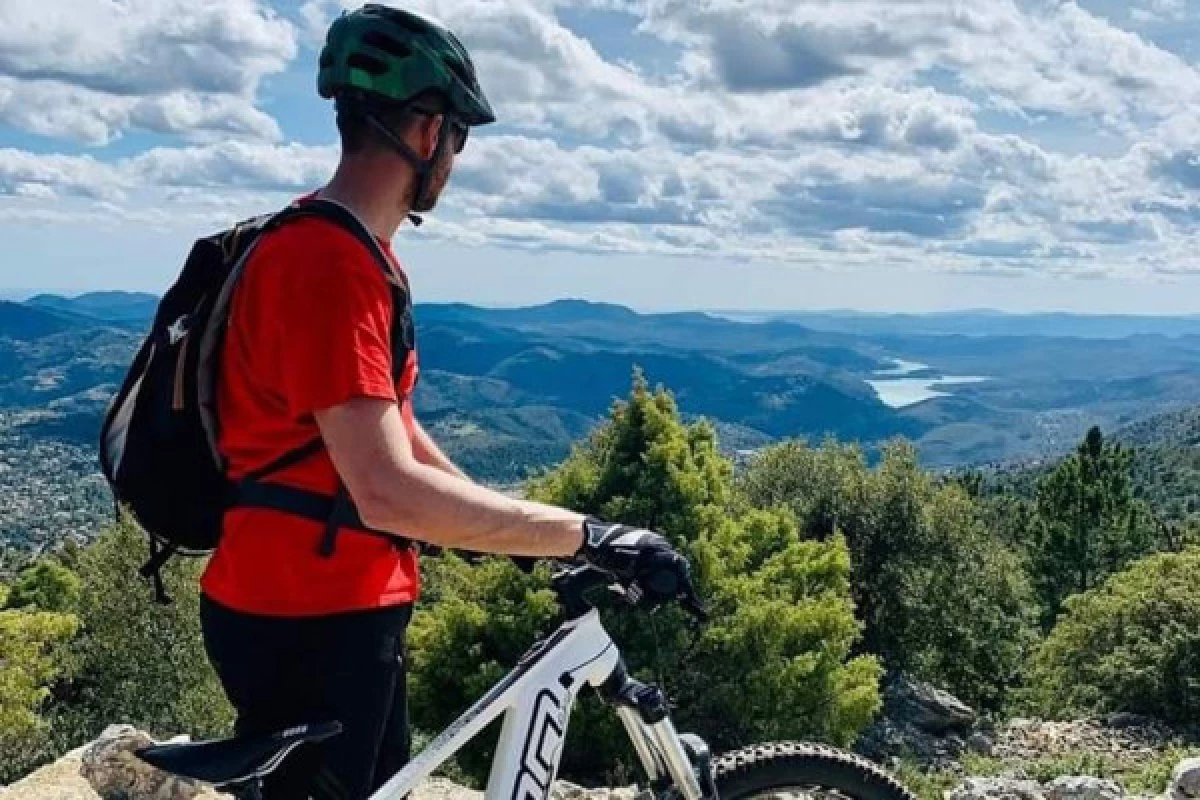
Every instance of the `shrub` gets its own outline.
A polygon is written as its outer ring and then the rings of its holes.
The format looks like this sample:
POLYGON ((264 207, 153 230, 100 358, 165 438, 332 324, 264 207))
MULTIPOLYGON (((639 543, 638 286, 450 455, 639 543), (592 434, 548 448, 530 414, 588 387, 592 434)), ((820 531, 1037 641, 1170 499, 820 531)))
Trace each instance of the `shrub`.
POLYGON ((1094 589, 1066 600, 1066 611, 1038 651, 1032 665, 1027 702, 1040 713, 1056 716, 1121 711, 1146 714, 1171 722, 1191 722, 1200 717, 1200 547, 1180 552, 1146 557, 1094 589))
POLYGON ((138 578, 137 570, 146 558, 144 535, 130 522, 121 522, 104 531, 79 557, 79 572, 82 584, 79 611, 81 630, 69 653, 72 677, 56 706, 56 736, 63 745, 73 745, 97 736, 108 724, 129 723, 159 736, 185 732, 198 736, 219 735, 227 730, 233 716, 204 652, 199 623, 199 577, 201 563, 178 558, 163 571, 164 582, 173 602, 169 605, 158 604, 149 585, 138 578))
POLYGON ((830 441, 816 448, 792 441, 767 449, 752 462, 739 485, 753 505, 767 509, 783 503, 795 512, 805 536, 822 541, 843 535, 850 549, 852 591, 858 613, 865 624, 864 648, 881 656, 888 670, 908 672, 948 688, 968 702, 991 710, 1001 706, 1010 687, 1015 684, 1034 639, 1032 596, 1019 559, 984 528, 975 500, 959 481, 938 482, 921 470, 914 448, 903 441, 885 446, 879 465, 872 470, 860 448, 830 441))
POLYGON ((80 578, 73 572, 51 558, 43 558, 21 572, 10 589, 6 604, 7 608, 34 608, 44 611, 72 612, 77 609, 81 590, 80 578))
POLYGON ((49 685, 59 675, 60 667, 56 662, 60 646, 73 635, 78 621, 71 615, 48 612, 11 609, 0 611, 0 752, 6 755, 0 762, 0 784, 21 776, 43 751, 47 726, 41 712, 49 693, 49 685))

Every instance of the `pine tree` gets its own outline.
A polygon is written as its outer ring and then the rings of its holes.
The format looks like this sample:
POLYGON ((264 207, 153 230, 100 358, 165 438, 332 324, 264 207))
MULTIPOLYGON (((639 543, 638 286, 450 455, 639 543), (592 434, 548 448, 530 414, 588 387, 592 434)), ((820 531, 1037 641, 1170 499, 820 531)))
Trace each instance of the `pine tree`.
POLYGON ((1037 491, 1036 510, 1030 544, 1030 556, 1034 582, 1041 602, 1043 626, 1048 629, 1061 612, 1065 599, 1071 595, 1089 590, 1139 557, 1157 549, 1159 527, 1146 505, 1135 499, 1131 482, 1132 452, 1105 440, 1099 428, 1093 427, 1076 450, 1040 483, 1037 491))
MULTIPOLYGON (((766 739, 802 737, 847 744, 877 711, 879 668, 874 658, 851 656, 860 636, 850 596, 848 551, 840 537, 821 542, 802 540, 792 514, 782 509, 751 510, 739 498, 732 484, 732 464, 720 454, 714 430, 706 423, 684 426, 669 392, 652 390, 638 373, 629 400, 614 405, 610 419, 557 469, 533 482, 528 491, 534 498, 663 533, 692 560, 699 589, 709 605, 711 620, 698 631, 680 609, 667 608, 652 616, 627 610, 605 611, 604 621, 634 674, 643 680, 666 683, 677 725, 700 733, 718 750, 766 739)), ((474 569, 452 559, 430 566, 427 582, 438 600, 413 621, 413 716, 426 730, 440 729, 510 667, 538 630, 551 628, 557 610, 545 588, 546 568, 526 577, 505 562, 491 559, 474 569)), ((612 710, 584 702, 571 721, 563 773, 583 781, 625 780, 637 761, 612 710)), ((468 754, 463 766, 480 776, 483 759, 468 754)))

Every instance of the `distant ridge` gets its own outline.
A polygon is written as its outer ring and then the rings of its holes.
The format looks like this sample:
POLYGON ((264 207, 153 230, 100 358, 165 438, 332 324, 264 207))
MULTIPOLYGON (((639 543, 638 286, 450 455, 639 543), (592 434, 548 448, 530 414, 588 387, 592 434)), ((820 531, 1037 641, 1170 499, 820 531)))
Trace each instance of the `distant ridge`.
POLYGON ((123 323, 146 323, 151 321, 160 297, 148 293, 115 291, 100 291, 87 293, 72 297, 53 294, 39 294, 25 301, 24 305, 81 315, 108 322, 123 323))
MULTIPOLYGON (((526 308, 486 308, 460 303, 419 305, 416 318, 423 369, 415 404, 445 445, 466 459, 471 470, 490 479, 515 480, 525 468, 553 463, 628 390, 635 366, 655 385, 669 386, 682 413, 715 421, 734 449, 752 449, 772 440, 796 437, 818 440, 829 434, 862 442, 869 455, 892 435, 913 438, 925 463, 935 467, 1047 457, 1071 449, 1093 423, 1110 431, 1127 421, 1200 401, 1200 335, 1185 335, 1200 326, 1200 318, 1074 317, 1066 314, 1008 315, 996 312, 895 315, 794 313, 747 325, 710 312, 640 313, 618 305, 568 299, 526 308), (988 381, 946 387, 946 394, 896 409, 884 405, 874 384, 881 380, 925 382, 957 376, 984 376, 988 381), (898 361, 927 366, 904 377, 881 375, 898 361)), ((0 304, 0 409, 39 409, 55 415, 55 437, 65 439, 87 430, 90 392, 120 382, 159 299, 147 293, 97 292, 71 297, 47 293, 23 303, 0 304)))
POLYGON ((97 321, 65 311, 33 307, 20 303, 0 301, 0 336, 19 341, 29 341, 75 328, 95 325, 97 321))
POLYGON ((982 310, 921 313, 862 312, 849 310, 768 312, 712 311, 713 315, 732 320, 748 322, 791 322, 822 332, 861 335, 897 335, 1032 336, 1095 339, 1117 339, 1140 335, 1179 336, 1200 336, 1200 315, 1170 316, 1083 314, 1052 312, 1021 314, 983 309, 982 310))

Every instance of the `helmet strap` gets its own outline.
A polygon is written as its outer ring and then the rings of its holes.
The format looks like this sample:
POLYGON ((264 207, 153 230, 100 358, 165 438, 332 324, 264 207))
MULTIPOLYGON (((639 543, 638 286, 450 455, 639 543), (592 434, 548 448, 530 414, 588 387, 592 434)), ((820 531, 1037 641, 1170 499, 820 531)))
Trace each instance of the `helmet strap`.
MULTIPOLYGON (((366 120, 384 139, 388 144, 410 163, 416 173, 410 207, 423 210, 424 202, 432 180, 435 166, 445 153, 450 138, 446 135, 446 122, 444 118, 440 123, 438 141, 433 156, 429 159, 423 159, 401 138, 392 131, 373 114, 366 114, 366 120)), ((410 213, 409 218, 415 226, 421 226, 423 219, 415 213, 410 213)))

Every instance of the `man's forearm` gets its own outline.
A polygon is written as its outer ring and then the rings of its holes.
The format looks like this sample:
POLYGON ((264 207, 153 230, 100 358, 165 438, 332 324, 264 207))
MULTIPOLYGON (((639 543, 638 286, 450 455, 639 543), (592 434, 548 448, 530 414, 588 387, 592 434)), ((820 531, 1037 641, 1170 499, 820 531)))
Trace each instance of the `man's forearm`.
POLYGON ((560 508, 511 497, 447 473, 426 464, 413 463, 396 476, 390 491, 381 485, 373 500, 364 505, 364 521, 375 528, 394 531, 444 548, 535 557, 566 557, 578 551, 583 539, 583 515, 560 508))
POLYGON ((583 542, 583 515, 505 495, 421 462, 396 404, 377 399, 360 398, 315 414, 331 457, 362 518, 369 527, 452 549, 536 557, 564 557, 576 554, 583 542))

